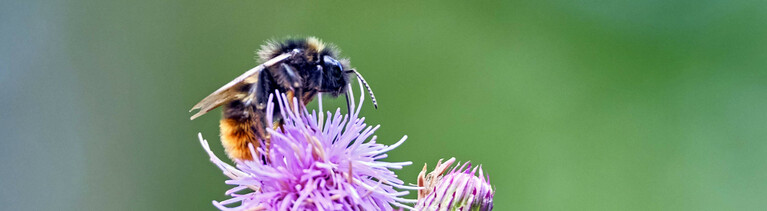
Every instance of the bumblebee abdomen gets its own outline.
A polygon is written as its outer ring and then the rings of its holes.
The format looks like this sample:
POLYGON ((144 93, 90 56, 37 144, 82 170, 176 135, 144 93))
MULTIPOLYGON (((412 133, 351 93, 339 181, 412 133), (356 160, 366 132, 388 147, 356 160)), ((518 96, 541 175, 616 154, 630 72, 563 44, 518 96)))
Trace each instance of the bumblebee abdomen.
POLYGON ((256 150, 261 144, 260 140, 264 139, 265 132, 262 117, 262 111, 251 104, 243 102, 248 99, 238 99, 229 103, 224 107, 223 116, 220 122, 220 131, 222 144, 230 158, 238 160, 253 160, 253 156, 250 151, 249 144, 253 145, 256 150))
POLYGON ((225 118, 220 121, 221 142, 230 158, 238 160, 253 160, 253 155, 251 155, 248 145, 252 144, 255 150, 259 147, 260 143, 257 133, 256 125, 262 125, 248 119, 225 118))

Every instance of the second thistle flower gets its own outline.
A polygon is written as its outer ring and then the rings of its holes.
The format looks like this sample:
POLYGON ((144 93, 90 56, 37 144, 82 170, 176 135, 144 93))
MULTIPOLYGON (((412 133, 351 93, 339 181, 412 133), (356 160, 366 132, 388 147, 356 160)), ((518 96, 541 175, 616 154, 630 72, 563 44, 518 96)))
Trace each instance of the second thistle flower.
POLYGON ((418 186, 423 189, 418 190, 418 200, 415 207, 417 210, 432 211, 445 211, 449 210, 474 211, 487 211, 492 210, 494 191, 483 171, 481 166, 471 168, 471 164, 468 162, 463 165, 458 164, 446 175, 442 176, 455 161, 455 158, 451 158, 444 163, 440 160, 433 171, 428 173, 426 164, 418 177, 418 186))

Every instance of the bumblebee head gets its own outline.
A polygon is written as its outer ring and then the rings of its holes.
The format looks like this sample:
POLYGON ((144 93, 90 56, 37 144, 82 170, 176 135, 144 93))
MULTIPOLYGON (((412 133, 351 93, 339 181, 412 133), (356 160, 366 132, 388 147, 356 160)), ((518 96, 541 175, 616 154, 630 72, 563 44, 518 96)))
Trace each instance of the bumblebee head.
POLYGON ((344 65, 339 61, 332 57, 328 55, 324 55, 322 59, 322 66, 326 73, 330 73, 331 74, 340 76, 344 74, 345 72, 344 65))
POLYGON ((329 93, 334 96, 337 96, 346 92, 347 85, 349 84, 349 78, 342 63, 330 55, 321 55, 317 65, 317 69, 319 89, 322 92, 329 93))
POLYGON ((371 88, 359 72, 354 69, 349 68, 348 60, 338 61, 330 55, 324 55, 317 66, 318 72, 322 75, 320 85, 320 90, 323 92, 330 92, 334 97, 346 92, 350 82, 348 78, 350 74, 355 74, 359 82, 365 86, 368 91, 375 108, 377 108, 377 103, 371 88))

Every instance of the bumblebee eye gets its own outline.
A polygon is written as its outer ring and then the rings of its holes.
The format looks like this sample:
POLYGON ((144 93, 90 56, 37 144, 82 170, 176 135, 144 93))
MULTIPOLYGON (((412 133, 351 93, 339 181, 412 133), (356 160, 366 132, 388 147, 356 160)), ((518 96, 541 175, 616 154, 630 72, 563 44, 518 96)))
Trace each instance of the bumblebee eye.
POLYGON ((339 70, 343 72, 343 67, 340 62, 336 60, 329 56, 324 56, 323 58, 323 62, 327 65, 338 68, 339 70))

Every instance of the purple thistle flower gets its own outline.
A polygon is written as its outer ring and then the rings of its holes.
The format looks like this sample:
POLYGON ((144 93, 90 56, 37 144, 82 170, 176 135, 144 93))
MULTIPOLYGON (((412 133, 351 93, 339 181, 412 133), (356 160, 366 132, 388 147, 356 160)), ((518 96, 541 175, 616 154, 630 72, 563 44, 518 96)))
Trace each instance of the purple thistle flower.
MULTIPOLYGON (((350 114, 342 115, 338 108, 333 116, 329 111, 323 127, 322 99, 319 97, 320 111, 318 116, 313 110, 310 114, 304 107, 290 106, 286 97, 277 93, 277 100, 280 107, 284 124, 281 129, 273 130, 274 126, 270 124, 267 130, 271 137, 270 147, 262 143, 256 150, 251 146, 251 155, 265 155, 267 162, 262 162, 262 158, 255 158, 251 161, 235 161, 236 168, 222 161, 211 151, 207 142, 199 135, 201 143, 213 162, 230 178, 225 183, 236 186, 225 193, 233 198, 219 202, 213 201, 214 206, 223 210, 393 210, 392 205, 402 208, 413 209, 402 203, 414 203, 415 200, 401 198, 417 187, 404 185, 391 170, 412 164, 412 162, 385 162, 380 160, 387 157, 386 153, 403 143, 407 136, 390 146, 376 143, 376 138, 373 134, 380 126, 366 126, 363 118, 358 118, 359 110, 355 110, 352 104, 350 114)), ((267 122, 273 122, 274 104, 270 95, 267 111, 267 122)), ((364 98, 360 97, 357 107, 361 107, 364 98)))
POLYGON ((418 177, 418 186, 423 189, 418 190, 418 198, 415 209, 432 211, 443 210, 487 211, 492 210, 494 191, 489 182, 489 177, 486 178, 480 165, 471 169, 471 164, 468 162, 463 165, 457 164, 449 174, 442 176, 445 171, 453 164, 456 158, 452 158, 443 163, 440 159, 434 170, 427 174, 427 166, 425 165, 418 177), (474 175, 479 171, 479 176, 474 175))

